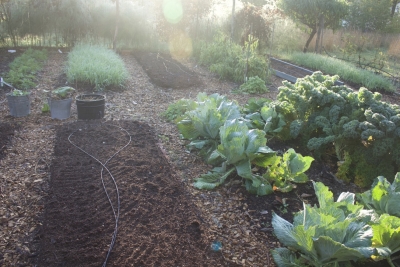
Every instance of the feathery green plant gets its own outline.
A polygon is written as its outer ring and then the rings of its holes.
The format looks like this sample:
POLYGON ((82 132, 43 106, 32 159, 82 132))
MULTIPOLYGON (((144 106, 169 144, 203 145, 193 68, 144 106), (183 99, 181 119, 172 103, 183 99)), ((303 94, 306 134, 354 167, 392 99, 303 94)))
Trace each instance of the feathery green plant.
POLYGON ((66 70, 68 83, 72 84, 78 82, 87 83, 94 86, 95 91, 101 91, 111 86, 124 87, 125 82, 129 75, 121 58, 113 51, 100 46, 82 45, 78 45, 69 53, 66 70))

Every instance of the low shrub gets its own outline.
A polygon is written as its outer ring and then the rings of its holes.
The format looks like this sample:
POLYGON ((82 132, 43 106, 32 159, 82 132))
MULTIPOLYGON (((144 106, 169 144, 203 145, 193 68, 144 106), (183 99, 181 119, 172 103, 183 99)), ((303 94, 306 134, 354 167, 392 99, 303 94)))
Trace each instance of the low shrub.
POLYGON ((240 93, 256 94, 260 94, 268 92, 269 90, 266 86, 265 81, 260 78, 257 76, 253 77, 250 77, 245 83, 241 85, 238 91, 240 93))
POLYGON ((232 80, 239 83, 243 83, 248 77, 253 77, 257 76, 266 82, 269 75, 268 68, 268 62, 262 57, 257 54, 257 48, 258 42, 256 41, 252 43, 246 43, 246 46, 243 50, 240 45, 230 42, 229 38, 219 33, 211 44, 203 44, 200 49, 199 62, 202 64, 209 66, 210 71, 218 74, 220 78, 232 80))
POLYGON ((77 83, 86 83, 92 85, 96 91, 101 91, 111 86, 124 87, 125 82, 129 75, 121 58, 113 51, 100 46, 78 45, 69 53, 66 69, 67 79, 68 83, 72 84, 77 83))

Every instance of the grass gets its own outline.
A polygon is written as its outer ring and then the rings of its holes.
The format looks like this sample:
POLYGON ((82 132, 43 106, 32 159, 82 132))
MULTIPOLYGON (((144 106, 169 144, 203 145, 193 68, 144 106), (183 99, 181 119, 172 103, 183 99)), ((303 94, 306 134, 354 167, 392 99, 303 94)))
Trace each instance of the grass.
POLYGON ((353 83, 358 84, 369 89, 373 91, 379 91, 394 92, 395 89, 392 83, 387 79, 370 71, 357 68, 353 64, 337 59, 325 56, 312 53, 306 53, 297 52, 289 54, 281 55, 281 57, 285 59, 308 68, 320 70, 326 74, 335 75, 339 75, 341 79, 353 83))
POLYGON ((66 70, 68 83, 73 84, 78 82, 87 83, 93 86, 96 91, 101 91, 113 86, 124 87, 125 82, 129 75, 121 58, 113 51, 100 46, 82 45, 78 45, 69 53, 66 70))

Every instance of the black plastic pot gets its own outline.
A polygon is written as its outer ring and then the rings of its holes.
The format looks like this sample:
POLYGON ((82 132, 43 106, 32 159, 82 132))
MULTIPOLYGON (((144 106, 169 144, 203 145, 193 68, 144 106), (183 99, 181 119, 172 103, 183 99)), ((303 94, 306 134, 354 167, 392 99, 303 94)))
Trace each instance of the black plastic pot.
POLYGON ((104 95, 96 94, 85 94, 81 95, 78 95, 76 98, 77 111, 78 115, 78 119, 87 120, 97 119, 101 119, 104 117, 105 109, 105 97, 104 95))

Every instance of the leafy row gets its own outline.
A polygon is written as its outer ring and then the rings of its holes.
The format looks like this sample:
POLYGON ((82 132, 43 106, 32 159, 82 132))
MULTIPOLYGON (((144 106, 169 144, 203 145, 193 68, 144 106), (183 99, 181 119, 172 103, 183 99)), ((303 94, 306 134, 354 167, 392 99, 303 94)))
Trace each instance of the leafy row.
POLYGON ((371 189, 358 196, 360 203, 355 203, 356 195, 348 192, 342 193, 335 202, 331 191, 321 183, 313 182, 315 192, 320 206, 312 206, 304 203, 304 209, 295 214, 292 224, 274 213, 272 223, 276 235, 282 244, 288 248, 278 248, 272 251, 274 259, 279 267, 300 266, 339 266, 339 262, 350 266, 349 262, 372 257, 374 261, 387 260, 390 266, 395 266, 392 261, 391 256, 400 250, 400 209, 398 205, 400 198, 400 172, 395 177, 393 184, 390 184, 382 175, 376 179, 371 189), (369 209, 365 210, 363 204, 369 209))
MULTIPOLYGON (((233 173, 244 179, 244 184, 249 192, 259 195, 265 195, 273 192, 273 188, 282 191, 290 191, 293 187, 292 182, 305 182, 309 179, 304 173, 310 166, 313 159, 309 157, 304 157, 290 149, 281 156, 267 146, 266 132, 253 126, 252 122, 244 117, 244 111, 254 106, 262 105, 253 99, 242 111, 236 102, 227 100, 226 97, 215 94, 208 96, 204 93, 200 93, 197 97, 197 101, 192 102, 181 100, 185 108, 174 110, 186 110, 186 112, 176 119, 177 125, 182 137, 191 141, 188 145, 189 150, 197 149, 206 162, 214 166, 211 171, 195 179, 194 187, 201 189, 212 189, 220 185, 233 173), (255 172, 254 167, 259 167, 255 172)), ((268 122, 270 119, 265 117, 268 122)))
POLYGON ((26 94, 28 90, 34 88, 36 85, 36 76, 37 72, 41 70, 44 62, 47 58, 47 52, 44 50, 34 50, 30 48, 21 55, 14 59, 9 65, 10 69, 9 71, 5 76, 6 81, 12 85, 20 90, 14 90, 13 94, 26 94))

